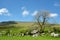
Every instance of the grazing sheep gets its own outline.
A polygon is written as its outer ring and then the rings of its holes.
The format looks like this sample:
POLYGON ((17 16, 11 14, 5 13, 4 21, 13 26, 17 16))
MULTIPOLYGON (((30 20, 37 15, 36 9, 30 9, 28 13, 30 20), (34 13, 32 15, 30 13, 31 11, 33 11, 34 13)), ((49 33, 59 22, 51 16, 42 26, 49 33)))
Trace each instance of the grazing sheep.
POLYGON ((60 35, 53 32, 52 34, 51 32, 51 36, 55 37, 59 37, 60 35))
POLYGON ((59 34, 54 34, 54 37, 59 37, 59 34))
POLYGON ((55 33, 53 32, 52 31, 51 36, 54 36, 55 33))

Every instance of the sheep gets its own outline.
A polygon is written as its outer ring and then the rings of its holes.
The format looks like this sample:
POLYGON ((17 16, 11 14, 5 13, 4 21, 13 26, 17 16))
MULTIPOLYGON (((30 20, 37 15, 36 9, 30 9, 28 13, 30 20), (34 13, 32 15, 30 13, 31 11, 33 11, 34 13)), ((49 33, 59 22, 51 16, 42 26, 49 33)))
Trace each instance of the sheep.
POLYGON ((54 37, 59 37, 59 34, 54 34, 54 37))
POLYGON ((51 36, 54 36, 55 33, 53 32, 52 31, 51 36))
POLYGON ((53 32, 52 34, 51 32, 51 36, 55 37, 59 37, 60 35, 53 32))

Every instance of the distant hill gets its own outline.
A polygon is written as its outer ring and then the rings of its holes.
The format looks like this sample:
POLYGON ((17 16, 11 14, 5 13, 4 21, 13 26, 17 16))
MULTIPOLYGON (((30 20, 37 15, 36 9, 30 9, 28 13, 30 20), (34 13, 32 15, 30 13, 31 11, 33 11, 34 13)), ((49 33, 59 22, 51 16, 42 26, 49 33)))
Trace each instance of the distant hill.
MULTIPOLYGON (((0 22, 0 27, 19 27, 24 26, 28 26, 37 25, 33 23, 35 22, 24 22, 18 21, 20 22, 14 21, 3 21, 5 22, 0 22)), ((60 27, 60 24, 51 24, 52 26, 57 25, 59 25, 60 27)))
MULTIPOLYGON (((18 21, 20 22, 16 21, 3 21, 5 22, 0 22, 0 29, 5 29, 16 28, 29 28, 33 29, 34 26, 36 28, 37 27, 35 23, 34 25, 35 22, 26 22, 18 21)), ((47 24, 48 27, 52 26, 53 27, 60 27, 60 24, 51 24, 47 23, 47 24), (49 26, 49 25, 50 25, 50 26, 49 26)))
POLYGON ((17 24, 17 22, 13 21, 3 21, 5 22, 0 22, 0 26, 4 26, 12 24, 17 24))

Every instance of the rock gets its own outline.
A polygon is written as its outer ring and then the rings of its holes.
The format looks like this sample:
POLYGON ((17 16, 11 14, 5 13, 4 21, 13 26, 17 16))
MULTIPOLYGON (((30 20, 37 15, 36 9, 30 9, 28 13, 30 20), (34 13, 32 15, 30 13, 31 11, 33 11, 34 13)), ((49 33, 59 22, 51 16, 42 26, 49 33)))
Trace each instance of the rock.
POLYGON ((6 35, 9 36, 13 36, 10 34, 6 35))
POLYGON ((14 34, 12 35, 14 36, 22 36, 20 34, 16 33, 14 34))
POLYGON ((24 33, 22 33, 21 36, 24 36, 24 33))
POLYGON ((34 34, 33 33, 32 37, 36 37, 40 34, 38 33, 34 34))
POLYGON ((48 33, 51 33, 51 31, 48 31, 48 33))
POLYGON ((26 32, 25 35, 29 35, 29 32, 26 32))
POLYGON ((42 35, 45 35, 45 33, 42 33, 42 35))
POLYGON ((46 34, 44 33, 40 34, 43 36, 46 34))
POLYGON ((2 33, 0 33, 0 36, 2 36, 2 33))
POLYGON ((34 34, 38 32, 38 30, 34 30, 30 33, 34 34))

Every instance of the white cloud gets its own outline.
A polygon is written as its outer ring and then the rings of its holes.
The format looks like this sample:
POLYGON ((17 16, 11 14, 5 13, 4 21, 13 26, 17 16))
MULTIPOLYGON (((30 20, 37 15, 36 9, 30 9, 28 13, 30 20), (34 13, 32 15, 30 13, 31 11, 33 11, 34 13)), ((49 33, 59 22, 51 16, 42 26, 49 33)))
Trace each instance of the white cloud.
POLYGON ((21 7, 23 17, 24 16, 25 16, 29 15, 29 11, 23 6, 24 7, 21 7))
POLYGON ((22 14, 24 16, 25 16, 29 15, 29 11, 25 10, 24 10, 22 14))
POLYGON ((9 9, 3 8, 1 8, 0 11, 0 15, 5 15, 10 16, 10 14, 8 10, 9 9))
MULTIPOLYGON (((57 17, 59 15, 56 13, 51 13, 46 15, 49 17, 57 17)), ((38 11, 34 11, 32 15, 33 16, 37 15, 38 11)), ((39 13, 38 15, 40 15, 39 13)))
POLYGON ((37 15, 38 11, 34 11, 32 15, 33 16, 37 15))
POLYGON ((54 6, 60 6, 60 3, 54 3, 54 6))
POLYGON ((50 12, 49 17, 55 17, 59 15, 56 13, 51 13, 50 12))

